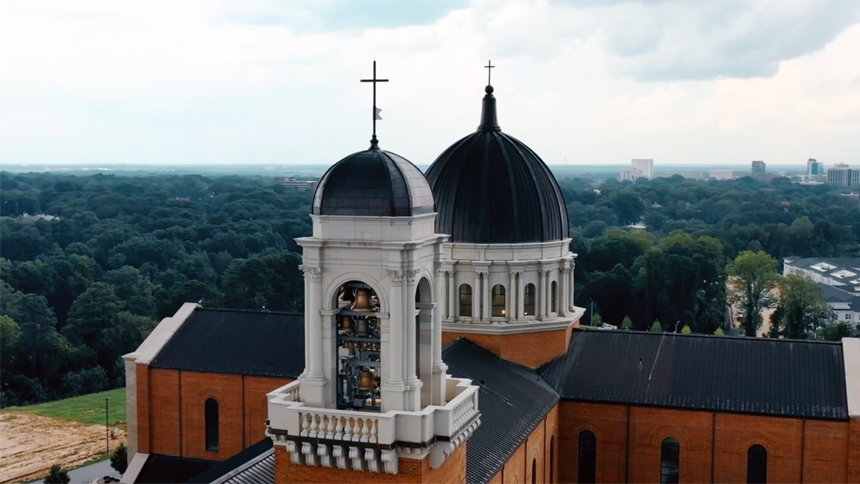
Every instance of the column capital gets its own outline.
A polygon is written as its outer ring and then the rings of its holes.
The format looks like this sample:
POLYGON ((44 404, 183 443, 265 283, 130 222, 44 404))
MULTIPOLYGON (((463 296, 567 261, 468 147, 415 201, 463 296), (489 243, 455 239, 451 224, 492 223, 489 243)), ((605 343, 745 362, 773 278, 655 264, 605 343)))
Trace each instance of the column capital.
POLYGON ((403 276, 406 278, 407 284, 414 284, 415 280, 415 278, 420 272, 420 270, 405 270, 401 272, 403 272, 403 276))
POLYGON ((399 285, 403 283, 404 277, 404 271, 398 270, 386 270, 386 273, 390 281, 393 285, 399 285))
POLYGON ((322 268, 318 267, 304 264, 298 267, 304 272, 306 277, 315 282, 320 282, 322 279, 322 268))
POLYGON ((434 264, 434 271, 436 275, 440 275, 445 269, 445 265, 440 261, 435 261, 434 264))

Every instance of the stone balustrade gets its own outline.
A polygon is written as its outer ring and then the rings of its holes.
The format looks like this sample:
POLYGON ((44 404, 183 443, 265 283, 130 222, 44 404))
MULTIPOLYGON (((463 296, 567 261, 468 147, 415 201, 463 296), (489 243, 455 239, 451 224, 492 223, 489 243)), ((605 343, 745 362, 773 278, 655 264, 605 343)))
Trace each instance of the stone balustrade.
POLYGON ((459 447, 466 441, 480 424, 478 400, 479 388, 471 384, 471 380, 447 377, 446 382, 446 404, 441 406, 432 405, 415 412, 393 411, 379 413, 308 407, 300 400, 300 381, 292 382, 268 394, 268 409, 269 421, 267 433, 277 444, 286 445, 294 463, 298 464, 367 470, 397 474, 398 450, 417 459, 429 454, 431 467, 437 468, 459 447))

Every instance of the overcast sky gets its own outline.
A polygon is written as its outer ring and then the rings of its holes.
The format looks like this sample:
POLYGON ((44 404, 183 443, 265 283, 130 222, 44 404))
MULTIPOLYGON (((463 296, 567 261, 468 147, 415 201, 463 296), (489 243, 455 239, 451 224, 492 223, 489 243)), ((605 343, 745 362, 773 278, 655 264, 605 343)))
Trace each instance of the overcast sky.
POLYGON ((377 125, 382 147, 420 164, 429 164, 449 145, 476 129, 489 59, 494 62, 493 79, 502 129, 526 143, 549 164, 622 164, 633 158, 654 158, 656 164, 703 163, 747 163, 757 158, 773 164, 802 164, 811 156, 829 164, 842 162, 860 165, 860 0, 540 0, 266 0, 72 1, 4 0, 0 5, 0 163, 59 163, 247 164, 330 163, 367 147, 371 131, 371 87, 358 81, 370 76, 375 56, 379 75, 391 80, 378 88, 383 120, 377 125))

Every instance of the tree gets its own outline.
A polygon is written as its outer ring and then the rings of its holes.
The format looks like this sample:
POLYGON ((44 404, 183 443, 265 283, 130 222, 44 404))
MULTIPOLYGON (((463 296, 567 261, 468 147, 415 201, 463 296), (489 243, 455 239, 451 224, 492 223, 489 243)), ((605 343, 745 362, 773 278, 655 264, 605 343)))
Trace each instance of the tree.
POLYGON ((43 482, 46 484, 67 484, 71 481, 67 470, 62 469, 61 465, 53 465, 50 469, 48 476, 44 478, 43 482))
POLYGON ((97 282, 90 285, 88 289, 75 300, 71 307, 67 325, 64 329, 64 333, 74 342, 78 344, 85 344, 91 347, 99 346, 102 333, 110 324, 116 314, 124 307, 124 303, 115 295, 112 287, 102 282, 97 282))
POLYGON ((3 314, 0 318, 0 363, 0 367, 7 369, 12 365, 17 357, 20 350, 20 346, 22 339, 22 333, 18 324, 11 318, 3 314))
POLYGON ((806 338, 814 335, 817 329, 824 326, 833 320, 833 313, 825 301, 821 298, 817 284, 804 274, 791 274, 781 280, 780 285, 780 294, 778 298, 778 311, 782 317, 779 323, 782 335, 786 338, 806 338))
POLYGON ((625 316, 623 320, 621 325, 622 329, 627 330, 629 330, 633 328, 633 323, 630 317, 629 316, 625 316))
POLYGON ((713 334, 717 336, 724 336, 725 334, 723 330, 723 329, 718 327, 714 332, 713 334))
POLYGON ((153 294, 155 287, 150 280, 142 275, 139 269, 129 266, 123 266, 119 269, 105 272, 104 281, 111 285, 116 296, 121 300, 125 302, 125 307, 128 311, 139 315, 151 317, 155 317, 156 302, 153 294))
POLYGON ((831 341, 841 341, 842 338, 847 337, 860 337, 860 327, 854 327, 850 324, 845 322, 835 322, 837 323, 828 324, 819 328, 817 334, 820 339, 831 341))
POLYGON ((120 444, 113 452, 110 458, 111 467, 121 474, 123 474, 127 470, 128 464, 127 448, 124 444, 120 444))
POLYGON ((766 307, 770 307, 773 300, 772 292, 776 285, 779 278, 777 271, 778 261, 763 251, 756 252, 745 251, 740 254, 734 260, 726 269, 731 279, 730 299, 740 305, 740 311, 743 315, 743 324, 746 336, 755 337, 762 323, 761 311, 766 307))
POLYGON ((593 314, 591 318, 591 320, 590 325, 594 327, 598 327, 602 325, 602 319, 600 315, 601 314, 593 314))
POLYGON ((686 325, 682 328, 681 333, 684 334, 692 334, 692 331, 689 326, 686 325))
POLYGON ((650 329, 651 332, 661 332, 663 331, 662 324, 658 321, 655 320, 650 329))

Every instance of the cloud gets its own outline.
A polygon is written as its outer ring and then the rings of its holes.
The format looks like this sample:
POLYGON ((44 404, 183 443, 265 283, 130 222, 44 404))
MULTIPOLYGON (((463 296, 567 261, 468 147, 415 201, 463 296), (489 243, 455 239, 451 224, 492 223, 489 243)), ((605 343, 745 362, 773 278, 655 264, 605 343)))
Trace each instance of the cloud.
POLYGON ((247 0, 240 3, 232 2, 220 2, 217 10, 213 18, 217 21, 247 25, 283 25, 297 32, 316 31, 357 30, 372 28, 393 28, 416 25, 427 25, 439 20, 453 10, 468 7, 468 0, 364 0, 360 1, 348 0, 298 0, 290 2, 278 2, 271 0, 247 0))
POLYGON ((700 80, 723 78, 742 78, 771 77, 778 71, 780 62, 815 52, 821 49, 860 18, 860 2, 833 0, 733 0, 701 2, 623 0, 590 0, 585 2, 575 1, 552 3, 560 8, 583 11, 594 17, 599 33, 608 52, 614 56, 610 67, 614 73, 631 77, 639 81, 700 80))

